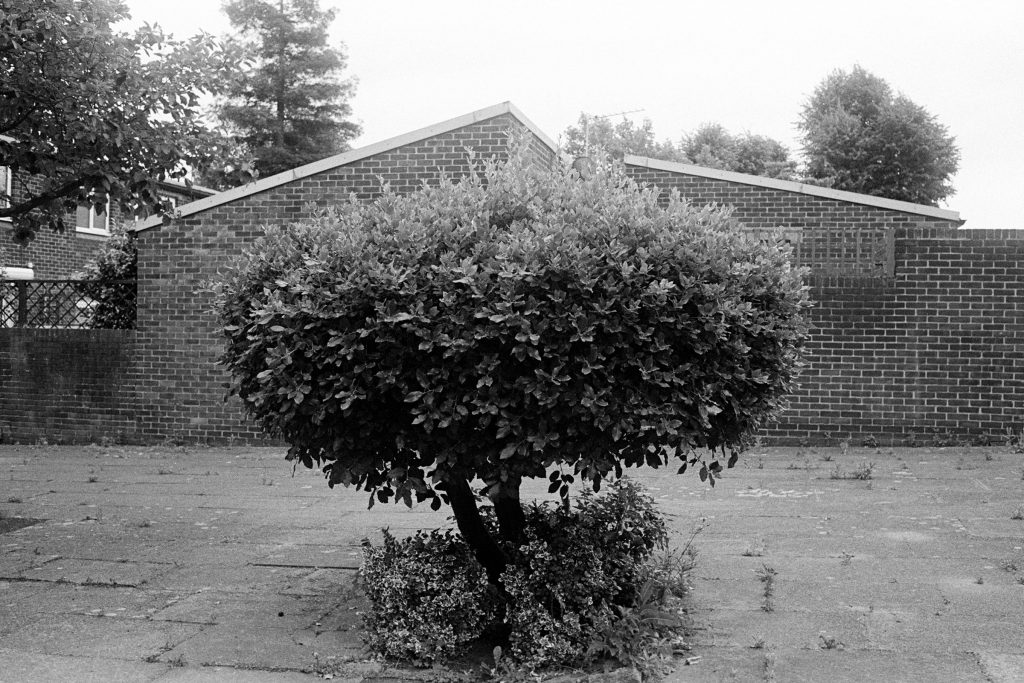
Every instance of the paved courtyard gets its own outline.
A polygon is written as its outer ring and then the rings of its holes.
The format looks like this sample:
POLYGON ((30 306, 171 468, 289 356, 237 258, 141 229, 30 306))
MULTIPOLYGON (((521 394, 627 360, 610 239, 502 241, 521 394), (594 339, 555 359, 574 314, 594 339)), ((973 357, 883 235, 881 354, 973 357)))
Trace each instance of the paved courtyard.
MULTIPOLYGON (((0 446, 0 681, 387 681, 440 678, 434 673, 390 668, 367 659, 358 634, 362 601, 353 586, 362 537, 377 538, 382 525, 401 531, 445 525, 447 514, 385 505, 367 511, 365 494, 327 488, 319 474, 301 469, 293 476, 280 448, 92 447, 0 446)), ((1024 672, 1024 456, 1001 447, 906 449, 755 449, 712 490, 693 477, 646 471, 636 476, 651 489, 681 539, 703 518, 692 600, 692 664, 679 666, 670 681, 1023 681, 1024 672)))

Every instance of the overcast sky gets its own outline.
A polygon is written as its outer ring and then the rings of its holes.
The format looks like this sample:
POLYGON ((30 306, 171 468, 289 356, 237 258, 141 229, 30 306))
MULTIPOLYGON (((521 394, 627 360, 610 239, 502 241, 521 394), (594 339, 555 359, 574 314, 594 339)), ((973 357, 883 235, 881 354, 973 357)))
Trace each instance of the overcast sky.
MULTIPOLYGON (((794 124, 802 104, 829 71, 860 64, 927 109, 956 136, 962 155, 955 193, 943 206, 959 211, 970 228, 1024 228, 1024 3, 1012 1, 860 0, 854 3, 631 0, 627 2, 436 0, 320 0, 339 10, 331 35, 348 46, 348 74, 358 77, 358 91, 351 104, 364 133, 353 145, 359 147, 509 99, 554 140, 585 111, 596 115, 643 109, 630 118, 652 120, 658 137, 675 139, 706 121, 720 122, 732 132, 750 131, 779 139, 795 151, 799 146, 794 124)), ((127 0, 135 22, 157 23, 181 38, 203 30, 217 35, 230 29, 217 0, 127 0)))

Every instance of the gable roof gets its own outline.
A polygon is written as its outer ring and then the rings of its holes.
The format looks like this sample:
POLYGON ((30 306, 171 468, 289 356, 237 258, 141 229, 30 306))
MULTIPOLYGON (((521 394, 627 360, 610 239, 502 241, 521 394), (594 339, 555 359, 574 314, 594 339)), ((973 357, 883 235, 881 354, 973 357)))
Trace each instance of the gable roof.
MULTIPOLYGON (((175 219, 191 215, 319 173, 350 164, 363 159, 449 132, 482 121, 506 114, 510 115, 527 127, 534 135, 553 151, 557 151, 557 145, 518 109, 511 102, 507 101, 350 151, 345 152, 271 176, 180 206, 175 213, 175 219)), ((153 216, 137 226, 134 232, 139 232, 159 226, 163 221, 162 216, 153 216)))
POLYGON ((937 218, 963 224, 959 212, 942 208, 805 184, 797 182, 740 173, 675 162, 664 161, 632 155, 625 155, 624 164, 676 173, 701 177, 831 199, 851 203, 937 218))

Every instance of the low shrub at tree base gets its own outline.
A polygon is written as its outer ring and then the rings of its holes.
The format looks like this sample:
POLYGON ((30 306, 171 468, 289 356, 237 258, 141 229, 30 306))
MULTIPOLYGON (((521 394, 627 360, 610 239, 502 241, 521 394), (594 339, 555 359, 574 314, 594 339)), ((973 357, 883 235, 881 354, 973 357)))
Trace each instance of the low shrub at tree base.
MULTIPOLYGON (((584 665, 598 657, 610 657, 649 669, 660 653, 659 646, 678 632, 683 623, 671 605, 680 594, 681 573, 672 577, 653 559, 657 551, 667 551, 668 537, 664 519, 640 485, 621 479, 602 495, 584 494, 572 508, 551 503, 527 505, 526 543, 504 549, 513 559, 501 578, 504 599, 487 583, 486 575, 463 540, 451 532, 421 532, 400 542, 385 531, 383 546, 365 545, 361 578, 372 608, 364 619, 369 647, 379 654, 428 665, 456 655, 464 645, 488 632, 505 634, 507 640, 501 644, 502 662, 527 670, 551 667, 584 665)), ((490 508, 484 508, 487 524, 497 526, 490 508)))
POLYGON ((369 648, 384 656, 427 664, 453 656, 467 643, 477 638, 499 613, 500 600, 466 544, 450 531, 417 532, 414 536, 399 541, 385 529, 383 546, 374 546, 365 541, 360 579, 373 608, 364 618, 369 648))

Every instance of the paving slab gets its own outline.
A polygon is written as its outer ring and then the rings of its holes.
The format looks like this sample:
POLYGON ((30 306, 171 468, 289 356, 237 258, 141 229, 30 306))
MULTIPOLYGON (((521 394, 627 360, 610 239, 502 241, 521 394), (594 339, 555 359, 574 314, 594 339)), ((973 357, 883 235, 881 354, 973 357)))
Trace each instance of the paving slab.
POLYGON ((200 633, 201 627, 197 625, 166 622, 150 622, 143 619, 111 618, 100 616, 65 615, 41 619, 0 638, 0 649, 45 654, 136 661, 154 657, 200 633))
MULTIPOLYGON (((0 469, 7 482, 0 512, 45 520, 0 536, 0 681, 12 671, 19 682, 66 680, 210 681, 247 682, 316 680, 325 671, 344 681, 422 680, 422 673, 369 663, 362 649, 361 614, 367 603, 353 586, 362 537, 378 540, 383 526, 398 534, 453 524, 447 511, 379 505, 368 511, 366 493, 327 488, 318 472, 292 471, 282 448, 100 447, 0 447, 0 469)), ((699 520, 706 520, 696 540, 698 564, 691 576, 691 654, 701 659, 672 673, 670 681, 919 681, 1022 681, 1024 671, 1024 521, 1011 519, 1024 501, 1024 456, 1004 449, 948 448, 909 449, 754 449, 713 488, 667 471, 640 470, 630 474, 645 485, 666 514, 676 539, 686 539, 699 520), (763 585, 756 572, 766 564, 776 570, 772 612, 763 611, 763 585), (871 463, 871 479, 847 478, 871 463)), ((545 482, 527 482, 523 497, 550 500, 545 482)))
POLYGON ((10 682, 55 681, 73 681, 77 683, 145 683, 158 680, 170 669, 165 664, 118 660, 97 656, 74 656, 50 655, 12 649, 0 648, 0 680, 10 682))

